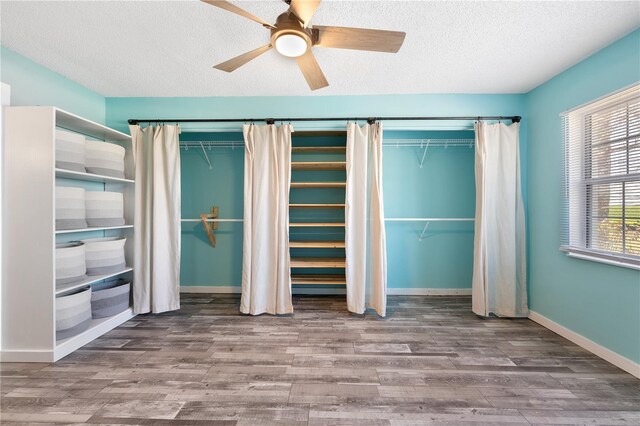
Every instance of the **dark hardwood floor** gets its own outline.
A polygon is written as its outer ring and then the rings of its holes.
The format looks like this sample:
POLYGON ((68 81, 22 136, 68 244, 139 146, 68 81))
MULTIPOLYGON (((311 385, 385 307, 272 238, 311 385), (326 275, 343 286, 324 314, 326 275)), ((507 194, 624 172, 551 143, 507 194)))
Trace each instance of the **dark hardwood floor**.
POLYGON ((640 425, 640 381, 529 320, 480 319, 471 313, 469 297, 389 297, 388 319, 380 319, 372 315, 354 316, 347 313, 343 296, 296 296, 294 317, 238 316, 238 297, 222 295, 184 295, 180 312, 139 316, 55 364, 2 363, 0 421, 4 424, 51 424, 55 423, 177 425, 360 425, 491 424, 557 424, 640 425))

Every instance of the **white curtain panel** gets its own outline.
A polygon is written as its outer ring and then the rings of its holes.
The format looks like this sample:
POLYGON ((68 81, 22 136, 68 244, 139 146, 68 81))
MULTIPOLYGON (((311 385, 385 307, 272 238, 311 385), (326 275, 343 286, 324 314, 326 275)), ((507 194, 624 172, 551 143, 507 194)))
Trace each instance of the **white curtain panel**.
POLYGON ((291 134, 294 128, 290 125, 277 126, 273 125, 256 126, 252 124, 243 126, 245 145, 244 184, 244 223, 242 289, 240 311, 245 314, 258 315, 264 313, 275 314, 289 314, 293 312, 291 288, 289 241, 289 193, 291 177, 291 134))
POLYGON ((492 314, 503 317, 524 317, 528 315, 526 281, 524 207, 521 192, 519 146, 519 122, 511 125, 475 123, 476 141, 475 171, 476 177, 476 203, 473 280, 472 287, 472 311, 478 315, 485 316, 492 314))
POLYGON ((135 208, 133 253, 134 253, 133 309, 135 313, 157 313, 180 309, 180 296, 179 289, 181 246, 181 188, 179 142, 180 127, 176 126, 149 126, 143 129, 136 125, 130 127, 133 142, 133 149, 135 169, 135 208))
POLYGON ((374 309, 379 316, 386 316, 387 274, 386 238, 384 222, 382 178, 382 125, 378 123, 361 127, 354 123, 349 123, 347 127, 347 152, 346 156, 347 168, 345 233, 347 306, 350 312, 361 314, 368 308, 374 309))

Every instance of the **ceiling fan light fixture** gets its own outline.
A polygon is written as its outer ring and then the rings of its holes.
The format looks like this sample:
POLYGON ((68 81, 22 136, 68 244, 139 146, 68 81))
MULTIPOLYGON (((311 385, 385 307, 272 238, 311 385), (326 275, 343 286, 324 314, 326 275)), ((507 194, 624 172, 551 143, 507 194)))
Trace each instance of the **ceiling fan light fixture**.
POLYGON ((295 58, 303 55, 307 50, 309 46, 307 40, 303 37, 297 34, 293 33, 285 33, 277 37, 275 41, 275 47, 278 52, 283 56, 295 58))

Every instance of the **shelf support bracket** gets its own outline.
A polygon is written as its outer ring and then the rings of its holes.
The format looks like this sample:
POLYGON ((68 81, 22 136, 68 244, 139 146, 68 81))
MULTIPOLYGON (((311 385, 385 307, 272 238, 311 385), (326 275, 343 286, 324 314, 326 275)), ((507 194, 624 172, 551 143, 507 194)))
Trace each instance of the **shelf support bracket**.
POLYGON ((425 160, 428 148, 429 148, 430 140, 427 140, 426 146, 424 148, 423 154, 420 163, 420 168, 422 168, 425 160))
POLYGON ((211 245, 214 249, 216 246, 216 240, 215 235, 213 231, 218 229, 218 225, 217 221, 211 221, 211 219, 218 219, 218 207, 213 206, 210 213, 204 213, 200 215, 201 221, 206 232, 211 245))
POLYGON ((421 234, 419 238, 419 242, 422 242, 423 240, 423 238, 429 226, 430 222, 431 221, 427 221, 421 234))
POLYGON ((209 166, 210 171, 213 168, 207 153, 202 142, 200 142, 200 145, 202 149, 202 151, 209 166))

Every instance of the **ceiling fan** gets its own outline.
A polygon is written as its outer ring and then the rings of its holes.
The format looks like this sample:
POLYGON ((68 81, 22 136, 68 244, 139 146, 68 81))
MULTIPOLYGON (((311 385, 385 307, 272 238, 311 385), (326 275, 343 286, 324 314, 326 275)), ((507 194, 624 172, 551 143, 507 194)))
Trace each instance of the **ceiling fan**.
POLYGON ((214 66, 214 68, 227 72, 231 72, 274 47, 281 54, 285 56, 295 58, 298 65, 311 89, 316 90, 329 85, 311 50, 313 46, 332 48, 338 48, 396 53, 402 45, 406 34, 404 32, 331 26, 309 26, 309 22, 322 0, 283 0, 289 5, 289 9, 277 17, 276 23, 272 25, 242 9, 224 0, 200 0, 206 3, 218 7, 247 18, 260 24, 271 31, 270 43, 214 66))

